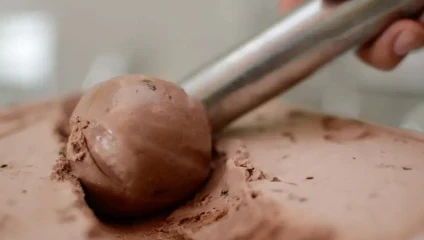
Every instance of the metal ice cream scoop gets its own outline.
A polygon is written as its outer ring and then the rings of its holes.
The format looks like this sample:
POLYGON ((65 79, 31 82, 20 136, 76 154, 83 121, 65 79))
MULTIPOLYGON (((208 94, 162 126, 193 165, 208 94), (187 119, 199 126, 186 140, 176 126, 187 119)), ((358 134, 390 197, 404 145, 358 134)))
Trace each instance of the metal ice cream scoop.
POLYGON ((424 0, 326 0, 312 0, 284 17, 281 21, 208 67, 189 78, 182 84, 187 93, 199 99, 205 106, 213 132, 217 132, 234 120, 242 115, 290 88, 339 55, 357 45, 370 40, 399 18, 415 18, 424 10, 424 0))

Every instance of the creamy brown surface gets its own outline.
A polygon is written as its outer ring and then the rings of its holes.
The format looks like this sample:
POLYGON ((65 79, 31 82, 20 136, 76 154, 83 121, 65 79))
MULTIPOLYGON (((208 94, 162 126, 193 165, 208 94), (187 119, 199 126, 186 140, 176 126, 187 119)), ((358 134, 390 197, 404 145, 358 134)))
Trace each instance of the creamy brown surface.
POLYGON ((42 105, 28 107, 0 111, 0 236, 5 239, 232 239, 413 239, 424 231, 424 193, 421 189, 424 185, 424 138, 419 135, 373 126, 355 121, 345 120, 291 110, 280 105, 271 103, 241 121, 216 141, 217 148, 221 156, 212 178, 193 200, 171 213, 158 218, 124 225, 102 223, 93 216, 82 200, 82 193, 77 185, 50 180, 51 169, 57 158, 61 144, 54 130, 61 113, 59 105, 53 102, 42 105))
POLYGON ((174 206, 192 197, 208 177, 212 169, 211 152, 212 147, 210 129, 206 115, 201 104, 192 99, 176 84, 155 78, 138 75, 126 75, 102 82, 91 89, 81 98, 71 117, 71 134, 67 145, 66 156, 70 161, 72 172, 81 182, 91 206, 100 213, 118 217, 145 216, 174 206))

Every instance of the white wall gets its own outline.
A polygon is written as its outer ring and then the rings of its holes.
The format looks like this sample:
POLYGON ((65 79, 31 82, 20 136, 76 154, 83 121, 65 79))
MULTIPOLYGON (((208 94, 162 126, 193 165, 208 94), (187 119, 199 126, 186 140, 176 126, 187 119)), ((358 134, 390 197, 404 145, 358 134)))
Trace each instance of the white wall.
MULTIPOLYGON (((188 0, 171 1, 167 0, 127 0, 123 1, 107 0, 69 1, 63 0, 0 0, 0 43, 3 29, 1 23, 12 16, 24 16, 28 13, 35 12, 49 21, 49 29, 41 32, 50 33, 46 38, 52 45, 46 56, 51 56, 52 65, 49 72, 44 74, 37 84, 9 84, 20 82, 16 79, 4 77, 0 79, 0 103, 4 103, 61 94, 86 86, 111 75, 129 72, 143 73, 162 77, 168 80, 179 81, 186 75, 233 46, 256 34, 278 20, 277 0, 260 1, 256 0, 218 0, 210 1, 188 0)), ((294 102, 304 104, 312 108, 397 126, 402 124, 407 113, 420 115, 421 110, 412 108, 424 100, 424 75, 423 53, 409 58, 399 69, 391 73, 378 72, 360 63, 351 53, 326 67, 306 82, 284 96, 294 102)), ((25 68, 26 64, 15 64, 17 73, 25 68)), ((7 66, 0 63, 0 77, 2 71, 1 66, 7 66)), ((0 47, 0 61, 3 53, 0 47)), ((42 63, 49 64, 48 58, 42 63)))

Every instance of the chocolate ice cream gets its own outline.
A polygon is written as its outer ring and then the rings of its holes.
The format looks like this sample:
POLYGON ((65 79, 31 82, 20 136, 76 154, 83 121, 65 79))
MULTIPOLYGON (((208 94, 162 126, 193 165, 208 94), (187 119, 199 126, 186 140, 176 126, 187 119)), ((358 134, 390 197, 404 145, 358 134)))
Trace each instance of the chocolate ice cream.
POLYGON ((62 137, 67 139, 70 134, 70 130, 71 132, 69 121, 74 110, 77 104, 81 98, 83 94, 79 92, 71 95, 63 99, 60 99, 58 102, 60 106, 61 112, 57 125, 58 132, 62 137))
MULTIPOLYGON (((382 127, 357 121, 307 112, 273 101, 247 116, 217 138, 216 147, 218 154, 216 161, 217 167, 207 182, 191 200, 172 211, 149 219, 118 224, 105 223, 96 217, 86 205, 78 182, 52 181, 49 177, 53 164, 61 153, 62 139, 55 136, 55 127, 62 114, 61 106, 55 102, 22 107, 0 111, 0 238, 9 240, 26 239, 83 239, 111 239, 142 240, 153 239, 176 240, 230 240, 241 239, 252 240, 307 239, 346 240, 355 239, 414 240, 424 236, 424 194, 421 190, 424 183, 424 137, 420 134, 382 127)), ((66 173, 69 169, 59 161, 55 168, 55 175, 66 173)))
POLYGON ((176 205, 194 194, 197 189, 205 182, 211 170, 211 134, 206 116, 201 104, 192 99, 176 84, 154 78, 137 75, 129 75, 115 78, 96 85, 81 98, 71 117, 71 132, 67 148, 67 158, 71 160, 72 173, 79 179, 86 193, 88 202, 98 213, 116 217, 124 217, 145 216, 176 205))

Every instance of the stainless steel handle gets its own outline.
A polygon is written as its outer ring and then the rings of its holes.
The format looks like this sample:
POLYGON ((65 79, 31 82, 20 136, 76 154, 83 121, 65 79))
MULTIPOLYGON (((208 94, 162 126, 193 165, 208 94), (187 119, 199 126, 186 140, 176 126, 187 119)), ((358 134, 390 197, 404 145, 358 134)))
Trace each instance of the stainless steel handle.
POLYGON ((210 66, 183 82, 183 87, 188 94, 201 100, 207 112, 213 132, 217 132, 237 118, 293 86, 336 57, 347 50, 376 36, 390 24, 401 17, 416 17, 424 8, 424 0, 352 0, 338 1, 312 0, 284 17, 280 22, 210 66))

